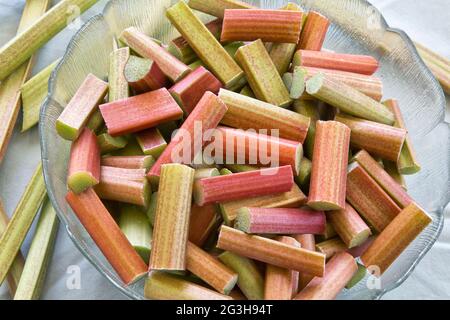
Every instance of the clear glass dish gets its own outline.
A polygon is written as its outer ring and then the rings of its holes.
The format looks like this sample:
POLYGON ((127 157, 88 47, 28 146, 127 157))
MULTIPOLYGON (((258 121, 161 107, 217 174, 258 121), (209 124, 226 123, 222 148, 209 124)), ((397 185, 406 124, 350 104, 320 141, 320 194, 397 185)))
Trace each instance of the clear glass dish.
MULTIPOLYGON (((445 99, 440 86, 419 57, 411 41, 404 32, 390 28, 376 8, 363 0, 342 0, 338 1, 320 0, 298 2, 303 8, 316 10, 326 15, 332 22, 324 47, 340 52, 374 55, 382 63, 377 75, 382 78, 385 86, 384 98, 395 98, 399 101, 422 167, 421 173, 406 178, 409 192, 432 216, 433 222, 408 248, 382 277, 379 285, 369 286, 365 280, 355 287, 342 293, 339 299, 377 299, 403 282, 434 243, 442 230, 443 222, 443 211, 450 199, 449 165, 450 161, 450 126, 444 122, 445 99)), ((123 283, 101 253, 65 201, 66 187, 66 175, 70 143, 56 136, 55 121, 88 72, 106 80, 107 75, 109 54, 112 50, 113 38, 128 26, 135 26, 152 36, 166 42, 178 34, 165 17, 165 9, 177 1, 163 0, 110 0, 102 13, 91 18, 72 39, 62 60, 52 75, 49 84, 49 95, 41 111, 40 126, 40 136, 45 179, 49 196, 70 237, 78 248, 95 267, 120 290, 130 298, 143 299, 143 280, 129 286, 123 283)), ((263 8, 279 8, 289 1, 275 0, 249 1, 263 8)))

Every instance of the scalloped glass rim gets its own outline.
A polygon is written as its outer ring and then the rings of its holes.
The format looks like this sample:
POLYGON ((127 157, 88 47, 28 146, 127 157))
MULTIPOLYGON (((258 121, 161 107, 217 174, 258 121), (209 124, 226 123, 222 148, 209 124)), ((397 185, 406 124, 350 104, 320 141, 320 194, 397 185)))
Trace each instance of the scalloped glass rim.
MULTIPOLYGON (((342 299, 378 299, 387 292, 399 286, 409 275, 438 238, 443 226, 443 210, 450 200, 450 191, 444 188, 450 183, 448 166, 450 155, 450 132, 448 124, 444 123, 445 98, 440 86, 419 57, 413 43, 403 31, 390 28, 378 10, 364 0, 344 0, 339 2, 324 0, 301 0, 296 2, 306 9, 314 9, 328 16, 333 21, 325 43, 326 48, 342 52, 375 54, 380 60, 381 66, 378 74, 386 84, 387 97, 399 98, 414 144, 420 148, 419 159, 424 166, 421 175, 406 177, 413 196, 433 217, 433 223, 406 251, 381 279, 384 287, 377 289, 368 289, 364 281, 350 290, 346 290, 338 297, 342 299), (434 186, 433 193, 425 191, 434 186), (439 145, 434 144, 439 136, 439 145)), ((94 50, 108 48, 104 43, 107 36, 111 37, 126 26, 133 25, 164 41, 175 35, 167 21, 158 13, 176 0, 135 0, 133 8, 128 0, 112 0, 106 4, 103 13, 95 16, 85 23, 72 39, 63 58, 53 72, 49 82, 49 94, 41 110, 39 127, 44 175, 49 196, 56 211, 74 244, 95 267, 102 274, 127 296, 136 299, 142 299, 143 280, 126 287, 112 269, 67 205, 64 200, 66 167, 69 143, 57 138, 53 123, 87 71, 105 77, 107 62, 97 58, 104 53, 94 50), (75 56, 84 44, 90 61, 75 56), (94 27, 96 31, 88 34, 94 27)), ((261 6, 276 8, 288 2, 279 0, 246 1, 261 6)))

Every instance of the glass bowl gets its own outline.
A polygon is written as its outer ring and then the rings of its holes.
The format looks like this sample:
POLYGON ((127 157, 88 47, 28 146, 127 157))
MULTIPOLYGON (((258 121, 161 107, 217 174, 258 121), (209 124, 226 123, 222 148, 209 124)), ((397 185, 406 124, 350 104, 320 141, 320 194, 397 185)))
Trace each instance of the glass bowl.
MULTIPOLYGON (((324 47, 339 52, 374 55, 380 62, 381 66, 377 73, 384 83, 384 98, 395 98, 399 100, 408 128, 422 167, 421 173, 406 178, 409 192, 419 204, 425 208, 433 218, 433 222, 404 252, 374 286, 369 279, 339 295, 339 299, 377 299, 403 282, 435 242, 443 227, 443 211, 450 198, 449 182, 450 144, 449 125, 444 122, 445 98, 440 86, 419 57, 411 41, 404 32, 390 28, 376 8, 363 0, 342 0, 338 1, 320 0, 298 2, 305 10, 314 9, 326 15, 332 22, 324 47)), ((92 73, 105 80, 107 76, 109 55, 113 47, 113 37, 118 36, 123 29, 129 26, 135 26, 148 34, 165 42, 178 34, 165 17, 164 10, 177 1, 163 0, 111 0, 105 7, 103 13, 92 17, 78 32, 71 41, 63 58, 53 73, 49 82, 49 94, 40 114, 40 137, 45 180, 49 196, 58 215, 74 243, 84 255, 101 273, 130 298, 143 299, 143 279, 128 287, 122 282, 66 203, 66 175, 70 143, 60 138, 55 131, 55 121, 86 75, 92 73)), ((264 8, 279 8, 289 1, 275 0, 247 1, 264 8)), ((201 15, 203 20, 209 18, 205 15, 201 15)))

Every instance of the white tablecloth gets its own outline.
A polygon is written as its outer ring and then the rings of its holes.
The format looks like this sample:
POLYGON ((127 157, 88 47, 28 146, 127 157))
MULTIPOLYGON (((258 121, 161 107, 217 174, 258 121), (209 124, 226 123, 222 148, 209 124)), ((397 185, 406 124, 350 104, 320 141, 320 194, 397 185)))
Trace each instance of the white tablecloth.
MULTIPOLYGON (((49 267, 42 299, 124 299, 125 297, 88 262, 75 247, 64 230, 60 228, 53 258, 49 267), (81 271, 81 289, 69 289, 66 283, 70 278, 70 266, 78 266, 81 271)), ((390 26, 402 29, 413 38, 445 56, 450 58, 450 0, 372 0, 372 2, 383 14, 390 26)), ((447 269, 450 264, 450 227, 447 223, 439 240, 403 285, 384 296, 384 299, 450 299, 450 274, 447 269)), ((12 213, 40 158, 40 152, 37 127, 21 135, 19 128, 22 122, 20 116, 7 154, 0 168, 0 196, 9 215, 12 213)), ((25 0, 0 0, 0 46, 15 35, 25 0)), ((34 71, 35 73, 62 55, 65 51, 68 42, 75 30, 65 30, 48 43, 40 52, 34 71)), ((107 0, 102 0, 82 16, 85 22, 92 14, 101 10, 107 0)), ((0 288, 0 299, 8 299, 9 295, 5 285, 0 288)), ((22 249, 25 255, 28 250, 30 240, 28 236, 22 249)), ((450 222, 450 215, 448 211, 446 220, 450 222)), ((449 99, 446 104, 450 106, 449 99)))

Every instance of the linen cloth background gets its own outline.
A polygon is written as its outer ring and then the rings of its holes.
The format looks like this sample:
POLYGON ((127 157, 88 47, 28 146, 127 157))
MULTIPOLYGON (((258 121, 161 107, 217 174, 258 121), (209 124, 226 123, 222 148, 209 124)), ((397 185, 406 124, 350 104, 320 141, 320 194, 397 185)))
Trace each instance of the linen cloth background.
MULTIPOLYGON (((126 297, 99 273, 82 255, 76 248, 63 228, 60 227, 53 257, 48 270, 42 297, 44 299, 126 299, 126 297), (78 266, 81 271, 81 289, 68 289, 66 283, 72 274, 67 270, 71 266, 78 266)), ((425 45, 450 59, 450 0, 373 0, 370 2, 381 11, 390 26, 404 30, 411 38, 425 45)), ((406 281, 398 288, 385 295, 382 299, 450 299, 450 274, 447 269, 450 264, 450 210, 447 210, 445 227, 440 238, 406 281)), ((6 156, 0 167, 0 195, 8 215, 11 215, 40 158, 40 151, 37 127, 21 135, 20 130, 22 121, 20 115, 6 156)), ((0 47, 15 35, 25 0, 0 0, 0 47)), ((34 74, 64 54, 67 45, 76 30, 64 30, 41 49, 33 73, 34 74)), ((101 0, 81 17, 83 23, 94 14, 101 12, 107 0, 101 0)), ((9 294, 5 284, 0 289, 0 299, 9 299, 9 294)), ((30 236, 23 245, 22 251, 26 255, 30 242, 30 236)), ((447 123, 450 119, 450 100, 447 96, 447 123)), ((54 0, 53 5, 60 1, 54 0)))

